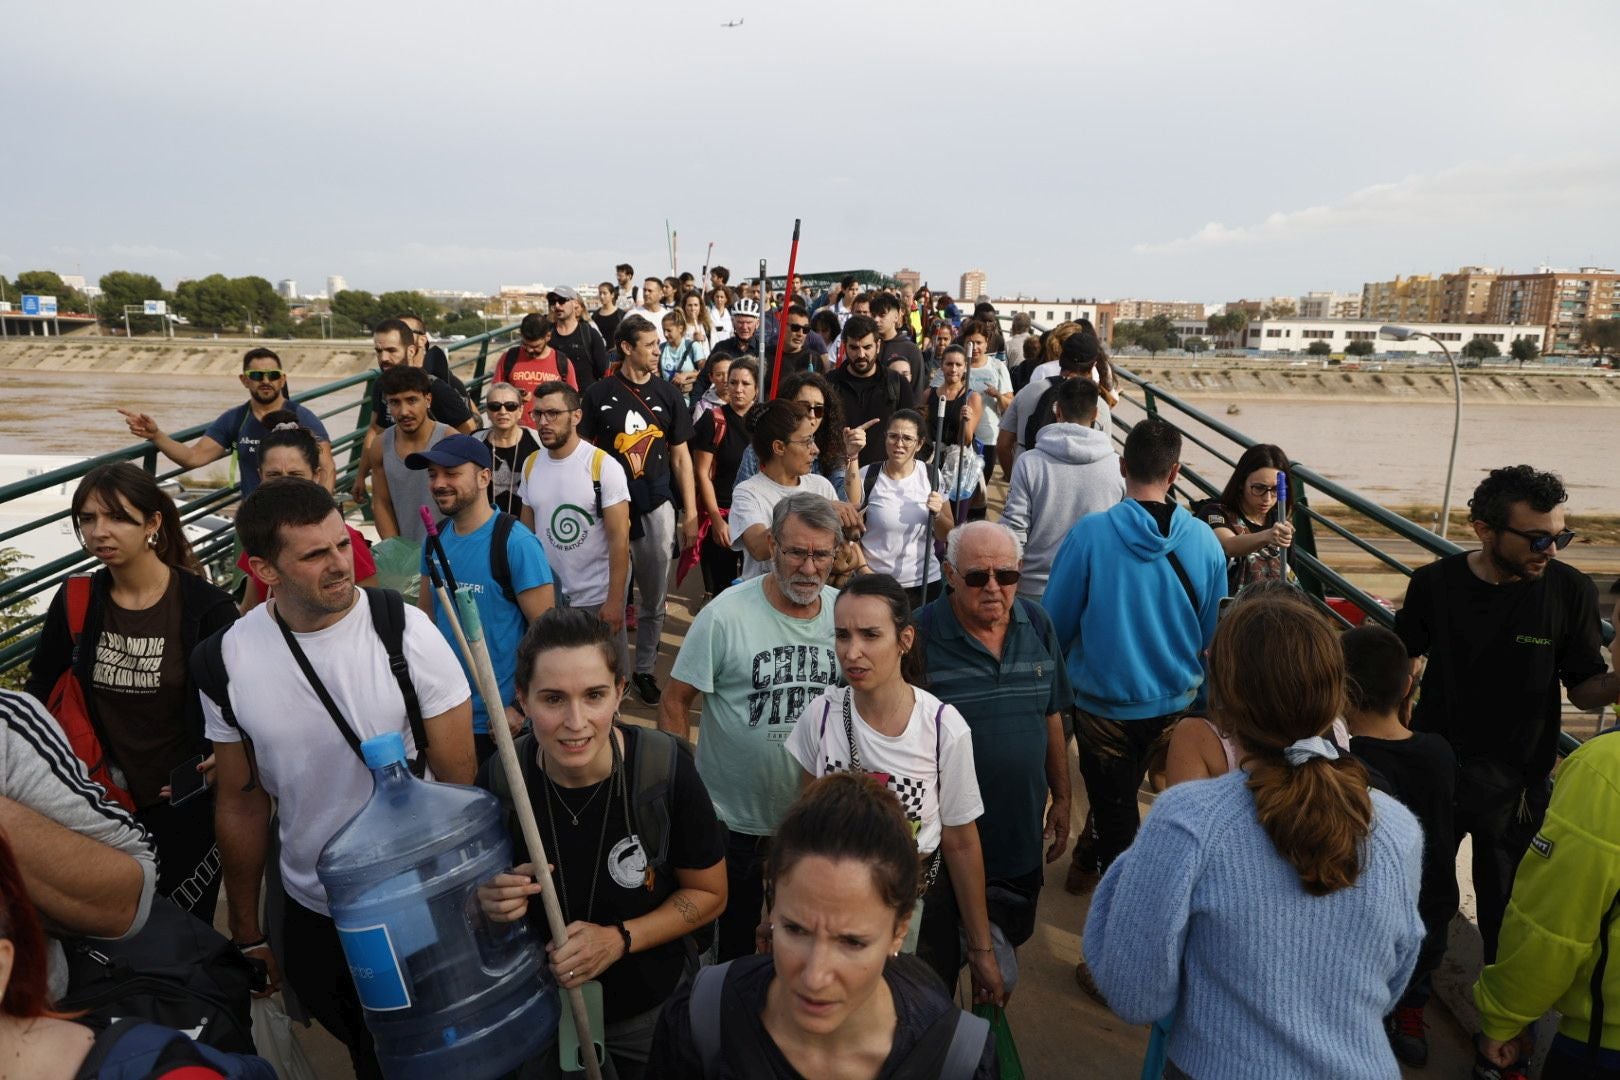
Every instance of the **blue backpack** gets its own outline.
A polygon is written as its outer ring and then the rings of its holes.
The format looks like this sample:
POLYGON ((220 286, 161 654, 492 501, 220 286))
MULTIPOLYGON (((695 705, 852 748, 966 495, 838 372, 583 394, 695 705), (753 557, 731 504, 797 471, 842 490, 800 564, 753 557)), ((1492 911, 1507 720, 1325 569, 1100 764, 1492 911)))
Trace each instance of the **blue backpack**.
POLYGON ((215 1076, 229 1080, 277 1080, 275 1070, 263 1059, 253 1055, 228 1053, 194 1041, 181 1032, 136 1018, 117 1020, 99 1033, 75 1080, 159 1080, 170 1075, 215 1076))

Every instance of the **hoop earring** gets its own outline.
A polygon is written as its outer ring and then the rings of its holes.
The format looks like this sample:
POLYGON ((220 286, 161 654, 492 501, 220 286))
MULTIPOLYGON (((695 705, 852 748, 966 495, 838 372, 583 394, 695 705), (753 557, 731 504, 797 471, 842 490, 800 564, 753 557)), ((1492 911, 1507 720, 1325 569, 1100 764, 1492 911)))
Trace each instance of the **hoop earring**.
POLYGON ((146 546, 151 549, 156 550, 158 546, 158 533, 155 531, 147 535, 146 540, 146 546))

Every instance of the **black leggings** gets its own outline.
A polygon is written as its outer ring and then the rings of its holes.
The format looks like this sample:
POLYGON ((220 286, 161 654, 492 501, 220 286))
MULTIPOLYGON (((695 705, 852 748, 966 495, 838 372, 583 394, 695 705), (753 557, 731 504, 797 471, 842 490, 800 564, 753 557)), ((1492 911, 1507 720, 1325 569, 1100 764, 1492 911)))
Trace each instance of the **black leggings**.
POLYGON ((716 596, 732 584, 741 573, 742 557, 740 553, 719 545, 711 532, 704 535, 699 551, 699 563, 703 576, 705 591, 712 596, 716 596))
POLYGON ((304 907, 288 895, 285 904, 282 954, 285 966, 283 974, 307 1012, 347 1047, 357 1080, 384 1080, 374 1046, 333 920, 304 907))

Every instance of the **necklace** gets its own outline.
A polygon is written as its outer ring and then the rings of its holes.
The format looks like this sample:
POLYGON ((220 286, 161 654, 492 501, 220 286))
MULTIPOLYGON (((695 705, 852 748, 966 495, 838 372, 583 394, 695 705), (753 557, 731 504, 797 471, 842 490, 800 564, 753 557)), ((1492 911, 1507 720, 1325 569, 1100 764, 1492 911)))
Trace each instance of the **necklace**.
POLYGON ((610 773, 610 777, 594 786, 591 794, 580 807, 576 810, 569 806, 562 796, 560 791, 547 773, 546 778, 548 793, 553 796, 569 818, 572 825, 578 827, 581 818, 600 792, 606 787, 610 787, 614 774, 610 773))
MULTIPOLYGON (((552 856, 556 861, 556 871, 558 878, 558 894, 565 920, 568 921, 569 897, 565 868, 562 858, 555 817, 550 811, 551 795, 555 793, 560 804, 562 799, 547 775, 547 816, 551 834, 552 856)), ((595 855, 589 868, 590 884, 584 916, 585 921, 591 921, 600 869, 603 862, 608 819, 610 815, 605 807, 595 855)), ((609 777, 597 787, 598 792, 604 787, 611 789, 619 779, 621 760, 617 743, 610 728, 609 737, 613 753, 613 765, 609 777)), ((582 814, 596 796, 594 792, 581 809, 582 814)), ((628 831, 628 802, 626 793, 626 819, 628 831)), ((573 817, 573 824, 578 825, 578 817, 573 817)), ((564 810, 572 815, 565 805, 564 810)), ((542 773, 545 767, 541 761, 542 773)))

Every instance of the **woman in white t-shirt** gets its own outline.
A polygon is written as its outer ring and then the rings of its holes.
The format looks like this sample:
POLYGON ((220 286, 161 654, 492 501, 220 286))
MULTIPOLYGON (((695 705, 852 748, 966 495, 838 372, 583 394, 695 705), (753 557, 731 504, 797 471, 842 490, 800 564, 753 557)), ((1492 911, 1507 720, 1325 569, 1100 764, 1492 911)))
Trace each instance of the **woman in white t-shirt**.
MULTIPOLYGON (((835 605, 835 648, 848 688, 830 688, 806 706, 789 737, 786 748, 806 772, 805 782, 832 772, 865 772, 881 780, 896 794, 916 835, 923 871, 923 909, 912 921, 919 927, 927 916, 928 895, 950 889, 966 933, 975 1001, 1003 1002, 1005 995, 989 926, 983 858, 976 823, 984 811, 974 767, 971 731, 958 711, 914 684, 925 678, 917 633, 903 588, 891 576, 874 574, 855 577, 844 589, 835 605)), ((949 987, 959 975, 955 925, 949 927, 949 957, 931 954, 927 941, 938 938, 925 928, 920 958, 930 963, 949 987)))
POLYGON ((731 546, 744 554, 741 576, 744 580, 766 573, 774 552, 770 529, 774 507, 787 496, 803 490, 835 502, 839 499, 831 482, 813 471, 818 452, 813 418, 807 405, 799 401, 779 398, 750 412, 751 443, 760 462, 760 471, 734 487, 729 518, 731 546))
POLYGON ((942 588, 941 561, 933 556, 932 541, 924 539, 932 525, 939 540, 948 535, 951 519, 939 515, 944 501, 931 479, 930 469, 916 462, 924 437, 922 415, 908 408, 892 415, 885 432, 885 461, 867 466, 862 473, 864 524, 862 544, 868 566, 873 572, 893 576, 905 589, 913 608, 936 598, 942 588), (928 564, 928 591, 924 596, 924 562, 928 564))

